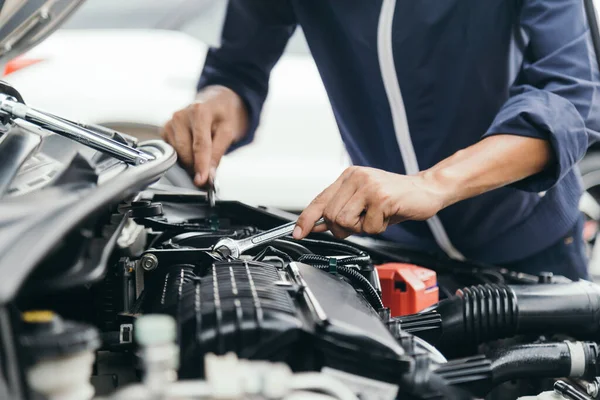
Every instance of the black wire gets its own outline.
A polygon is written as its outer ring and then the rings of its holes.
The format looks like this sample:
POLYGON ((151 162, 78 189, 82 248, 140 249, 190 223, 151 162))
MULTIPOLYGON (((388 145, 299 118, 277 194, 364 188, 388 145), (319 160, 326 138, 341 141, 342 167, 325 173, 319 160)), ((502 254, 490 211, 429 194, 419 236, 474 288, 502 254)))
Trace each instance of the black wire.
MULTIPOLYGON (((384 308, 381 298, 378 293, 368 280, 360 272, 353 268, 348 267, 347 265, 360 265, 366 262, 370 263, 370 258, 361 256, 362 257, 351 257, 336 259, 336 272, 349 279, 361 289, 362 289, 365 296, 373 308, 377 310, 384 308)), ((298 262, 303 262, 321 270, 329 270, 329 262, 330 258, 313 254, 301 256, 298 260, 298 262)))
MULTIPOLYGON (((362 266, 369 266, 371 261, 369 256, 357 256, 353 257, 337 258, 337 266, 357 265, 362 266)), ((308 254, 302 256, 298 258, 298 262, 302 262, 307 263, 311 265, 329 265, 330 258, 324 256, 313 254, 308 254)))
POLYGON ((265 257, 271 254, 282 258, 283 259, 288 262, 293 262, 293 260, 291 256, 286 253, 272 246, 268 246, 255 256, 254 255, 253 260, 258 261, 263 261, 265 257))
POLYGON ((289 253, 293 256, 300 257, 309 254, 313 254, 313 252, 299 242, 288 241, 288 240, 277 239, 270 243, 274 247, 276 247, 289 253))
POLYGON ((310 245, 319 248, 326 248, 329 250, 333 249, 342 252, 343 254, 347 254, 364 257, 370 256, 365 252, 353 246, 343 243, 332 241, 321 240, 305 238, 299 241, 289 238, 281 238, 285 241, 290 242, 301 243, 307 245, 307 247, 310 245))

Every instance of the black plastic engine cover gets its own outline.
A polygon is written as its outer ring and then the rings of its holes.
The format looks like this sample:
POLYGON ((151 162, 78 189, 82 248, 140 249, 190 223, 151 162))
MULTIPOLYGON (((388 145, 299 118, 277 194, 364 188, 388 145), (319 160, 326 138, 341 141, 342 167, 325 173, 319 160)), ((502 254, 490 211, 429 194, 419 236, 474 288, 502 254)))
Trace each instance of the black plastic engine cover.
POLYGON ((184 379, 203 376, 203 360, 206 353, 224 354, 232 351, 242 358, 287 362, 295 371, 316 370, 327 367, 387 382, 397 382, 401 374, 409 368, 409 362, 403 351, 381 320, 378 314, 354 288, 340 277, 304 264, 292 263, 282 270, 270 264, 250 261, 218 261, 196 277, 190 278, 189 271, 175 268, 169 273, 177 278, 167 277, 161 290, 163 299, 172 299, 173 304, 164 304, 149 311, 160 311, 174 314, 179 324, 179 339, 181 350, 180 376, 184 379))

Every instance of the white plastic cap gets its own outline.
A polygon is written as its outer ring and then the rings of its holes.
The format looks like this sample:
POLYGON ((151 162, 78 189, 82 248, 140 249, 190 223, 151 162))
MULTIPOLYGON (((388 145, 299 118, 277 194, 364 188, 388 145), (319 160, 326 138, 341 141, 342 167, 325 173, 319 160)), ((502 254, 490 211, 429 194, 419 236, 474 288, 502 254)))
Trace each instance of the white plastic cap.
POLYGON ((138 344, 142 346, 147 346, 172 343, 176 340, 176 334, 177 332, 175 320, 170 316, 167 315, 152 314, 139 317, 135 322, 134 327, 134 335, 138 344))

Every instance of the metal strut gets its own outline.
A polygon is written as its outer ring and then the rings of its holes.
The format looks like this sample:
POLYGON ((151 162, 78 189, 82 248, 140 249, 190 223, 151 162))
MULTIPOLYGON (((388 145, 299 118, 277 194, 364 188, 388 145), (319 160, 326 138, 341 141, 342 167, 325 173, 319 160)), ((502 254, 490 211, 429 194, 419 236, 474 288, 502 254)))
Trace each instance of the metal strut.
POLYGON ((152 155, 80 126, 73 122, 47 113, 33 108, 19 102, 14 97, 4 94, 0 94, 0 111, 6 114, 13 119, 21 119, 68 138, 76 141, 84 145, 99 151, 110 155, 129 164, 136 165, 143 164, 155 158, 152 155))

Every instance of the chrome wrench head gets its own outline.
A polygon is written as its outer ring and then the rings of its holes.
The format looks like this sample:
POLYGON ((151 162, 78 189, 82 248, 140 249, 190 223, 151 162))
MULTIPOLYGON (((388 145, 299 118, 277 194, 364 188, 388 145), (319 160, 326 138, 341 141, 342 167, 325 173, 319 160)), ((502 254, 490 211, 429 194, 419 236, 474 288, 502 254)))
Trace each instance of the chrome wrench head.
POLYGON ((220 239, 214 246, 212 250, 220 255, 225 258, 232 258, 236 259, 240 257, 241 253, 240 248, 237 241, 233 239, 229 238, 220 239))
MULTIPOLYGON (((273 241, 277 239, 291 234, 297 222, 293 221, 264 232, 240 240, 236 240, 229 238, 224 238, 218 241, 216 245, 213 247, 213 251, 226 258, 232 258, 237 259, 245 251, 273 241)), ((314 224, 317 226, 325 223, 324 219, 322 218, 314 224)))

